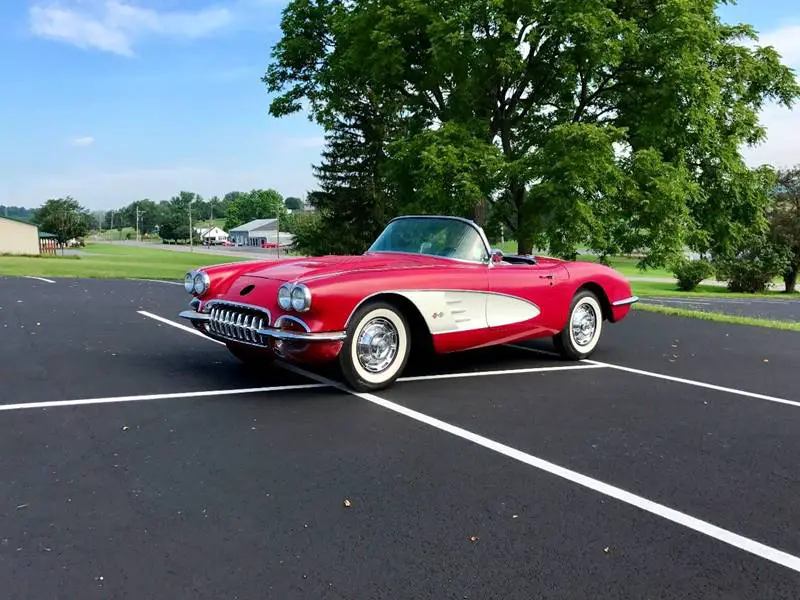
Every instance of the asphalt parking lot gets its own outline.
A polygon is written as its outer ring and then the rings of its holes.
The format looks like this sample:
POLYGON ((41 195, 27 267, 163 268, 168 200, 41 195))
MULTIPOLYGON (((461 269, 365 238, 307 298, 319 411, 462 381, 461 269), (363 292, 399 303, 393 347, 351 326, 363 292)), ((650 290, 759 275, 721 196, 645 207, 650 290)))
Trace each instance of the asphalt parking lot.
POLYGON ((799 334, 635 312, 622 324, 609 326, 595 360, 573 365, 553 359, 547 342, 467 353, 416 366, 396 387, 376 395, 347 393, 328 372, 302 374, 277 367, 260 373, 243 367, 221 346, 188 331, 176 316, 189 299, 178 285, 140 281, 0 279, 0 577, 6 598, 429 598, 433 599, 630 598, 797 598, 800 587, 800 447, 799 334))

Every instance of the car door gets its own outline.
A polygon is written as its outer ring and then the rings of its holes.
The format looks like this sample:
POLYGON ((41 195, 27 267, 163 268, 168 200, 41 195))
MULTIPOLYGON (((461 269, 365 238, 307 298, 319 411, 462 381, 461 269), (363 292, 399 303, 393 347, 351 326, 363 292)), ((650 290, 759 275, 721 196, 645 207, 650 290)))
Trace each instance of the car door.
POLYGON ((569 273, 560 261, 542 259, 533 264, 510 264, 503 262, 493 262, 488 270, 489 288, 490 294, 486 309, 490 335, 495 339, 508 337, 521 339, 528 336, 551 335, 561 329, 568 310, 569 301, 566 282, 569 278, 569 273))

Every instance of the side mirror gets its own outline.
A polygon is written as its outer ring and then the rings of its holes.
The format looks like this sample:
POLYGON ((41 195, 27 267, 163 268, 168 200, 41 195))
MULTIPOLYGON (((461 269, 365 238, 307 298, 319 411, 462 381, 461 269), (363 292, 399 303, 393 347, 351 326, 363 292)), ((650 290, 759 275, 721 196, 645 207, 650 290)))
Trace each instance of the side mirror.
POLYGON ((492 249, 491 254, 491 262, 496 263, 502 262, 503 260, 503 255, 504 257, 502 250, 498 249, 492 249))

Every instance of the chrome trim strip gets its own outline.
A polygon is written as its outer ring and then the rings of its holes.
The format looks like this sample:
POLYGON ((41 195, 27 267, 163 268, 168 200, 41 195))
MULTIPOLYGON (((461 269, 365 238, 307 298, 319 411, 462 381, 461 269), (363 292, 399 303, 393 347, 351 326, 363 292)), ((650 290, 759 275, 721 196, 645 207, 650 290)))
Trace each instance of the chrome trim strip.
POLYGON ((611 304, 614 306, 622 306, 626 305, 633 304, 639 301, 639 298, 636 296, 630 296, 630 297, 616 301, 611 304))
POLYGON ((179 317, 199 322, 208 322, 210 319, 210 315, 199 313, 194 310, 186 310, 179 313, 179 317))
POLYGON ((179 313, 179 317, 195 322, 206 323, 205 333, 211 338, 234 341, 263 348, 268 346, 259 338, 264 337, 287 341, 321 342, 342 341, 347 338, 347 331, 319 332, 311 332, 309 326, 299 318, 289 315, 283 315, 276 320, 274 327, 263 327, 264 323, 270 325, 268 318, 247 315, 225 308, 226 306, 245 307, 269 314, 267 309, 241 303, 218 300, 205 304, 210 307, 209 313, 199 313, 193 310, 186 310, 179 313), (282 321, 293 321, 303 328, 303 332, 277 329, 282 321))
POLYGON ((217 299, 213 299, 206 302, 204 306, 204 312, 210 312, 213 307, 218 306, 228 306, 246 309, 256 311, 266 315, 268 318, 268 323, 271 324, 272 320, 271 312, 267 309, 263 307, 245 303, 227 300, 217 299))
POLYGON ((278 340, 316 342, 325 341, 343 341, 347 336, 346 331, 324 332, 299 332, 270 328, 268 329, 259 329, 255 331, 260 335, 267 336, 278 340))
POLYGON ((295 323, 301 326, 306 332, 310 333, 311 331, 310 327, 301 319, 291 315, 281 315, 276 321, 274 327, 279 329, 283 321, 290 321, 295 323))

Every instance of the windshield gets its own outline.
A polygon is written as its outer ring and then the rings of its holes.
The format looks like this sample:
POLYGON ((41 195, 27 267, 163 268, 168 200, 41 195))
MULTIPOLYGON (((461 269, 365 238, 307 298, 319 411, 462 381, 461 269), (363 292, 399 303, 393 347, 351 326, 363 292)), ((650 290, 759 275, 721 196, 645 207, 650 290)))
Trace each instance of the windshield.
POLYGON ((476 228, 463 220, 453 218, 425 217, 410 217, 396 220, 390 223, 369 249, 368 252, 398 252, 428 255, 470 261, 486 262, 489 258, 483 239, 476 228))

